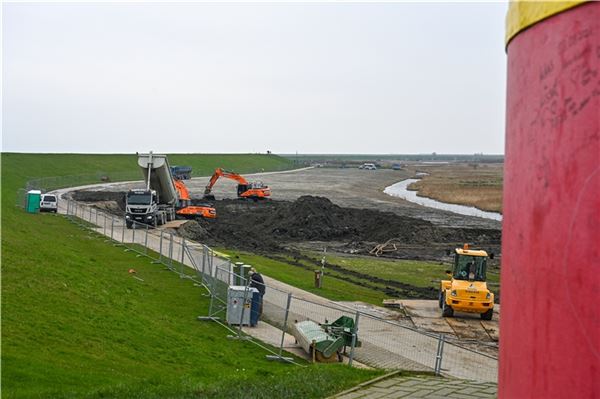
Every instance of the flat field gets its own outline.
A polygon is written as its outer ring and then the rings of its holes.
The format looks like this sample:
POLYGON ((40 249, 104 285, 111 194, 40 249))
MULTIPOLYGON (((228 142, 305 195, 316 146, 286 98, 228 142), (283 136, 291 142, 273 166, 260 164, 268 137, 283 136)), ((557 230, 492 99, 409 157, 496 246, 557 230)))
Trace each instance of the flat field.
POLYGON ((491 164, 449 164, 442 166, 422 166, 417 169, 430 173, 421 180, 408 187, 418 191, 418 195, 428 197, 440 201, 448 203, 473 206, 484 211, 502 212, 503 164, 489 163, 491 164))

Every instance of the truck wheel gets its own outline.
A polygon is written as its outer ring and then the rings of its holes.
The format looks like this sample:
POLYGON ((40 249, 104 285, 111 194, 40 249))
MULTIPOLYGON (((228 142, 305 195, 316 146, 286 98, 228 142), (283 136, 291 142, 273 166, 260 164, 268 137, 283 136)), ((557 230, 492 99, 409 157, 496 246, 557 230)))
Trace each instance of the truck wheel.
POLYGON ((453 317, 453 315, 454 311, 452 307, 447 304, 446 303, 445 298, 445 294, 443 295, 442 312, 442 316, 445 317, 453 317))
POLYGON ((493 309, 489 309, 489 310, 485 312, 480 315, 482 320, 492 320, 493 314, 493 309))
POLYGON ((128 221, 126 221, 126 225, 127 229, 131 229, 133 224, 132 222, 128 221))
POLYGON ((151 226, 154 228, 156 228, 158 224, 158 219, 156 215, 155 215, 152 220, 151 226))

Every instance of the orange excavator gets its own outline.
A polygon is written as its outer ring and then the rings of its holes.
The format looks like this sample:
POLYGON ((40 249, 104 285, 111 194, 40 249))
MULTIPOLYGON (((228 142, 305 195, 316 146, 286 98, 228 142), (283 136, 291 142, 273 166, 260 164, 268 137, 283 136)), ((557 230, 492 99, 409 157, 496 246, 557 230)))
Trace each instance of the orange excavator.
POLYGON ((207 218, 216 218, 216 210, 208 204, 204 204, 201 206, 192 205, 192 200, 188 189, 185 184, 181 180, 174 178, 173 181, 175 187, 178 193, 179 199, 179 208, 176 212, 177 215, 187 218, 194 218, 198 217, 207 218))
POLYGON ((211 193, 213 187, 219 178, 222 177, 228 178, 238 182, 237 191, 237 196, 240 198, 251 199, 255 201, 265 199, 271 195, 270 188, 261 182, 248 182, 244 177, 239 174, 221 169, 222 168, 217 168, 211 178, 208 185, 206 186, 204 194, 204 199, 213 200, 216 198, 211 193))

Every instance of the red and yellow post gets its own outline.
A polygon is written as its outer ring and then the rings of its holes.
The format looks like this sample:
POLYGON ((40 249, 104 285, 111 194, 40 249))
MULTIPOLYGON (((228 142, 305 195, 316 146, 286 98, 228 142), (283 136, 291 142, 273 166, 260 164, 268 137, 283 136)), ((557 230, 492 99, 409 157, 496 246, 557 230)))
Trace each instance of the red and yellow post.
POLYGON ((508 66, 502 265, 502 314, 500 326, 499 398, 593 398, 600 394, 600 2, 511 2, 507 18, 507 44, 508 66))

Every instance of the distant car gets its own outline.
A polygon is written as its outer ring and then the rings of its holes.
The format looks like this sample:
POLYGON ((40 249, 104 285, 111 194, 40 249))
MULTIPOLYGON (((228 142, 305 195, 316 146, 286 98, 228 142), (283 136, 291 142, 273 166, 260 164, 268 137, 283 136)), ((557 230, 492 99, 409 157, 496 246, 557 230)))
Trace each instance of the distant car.
POLYGON ((392 165, 392 169, 395 170, 400 170, 402 169, 402 165, 397 163, 395 163, 392 165))
POLYGON ((372 163, 365 163, 359 167, 360 169, 369 170, 377 170, 377 167, 372 163))
POLYGON ((42 194, 40 202, 40 212, 52 212, 56 213, 57 211, 58 200, 56 196, 57 195, 49 194, 42 194))

